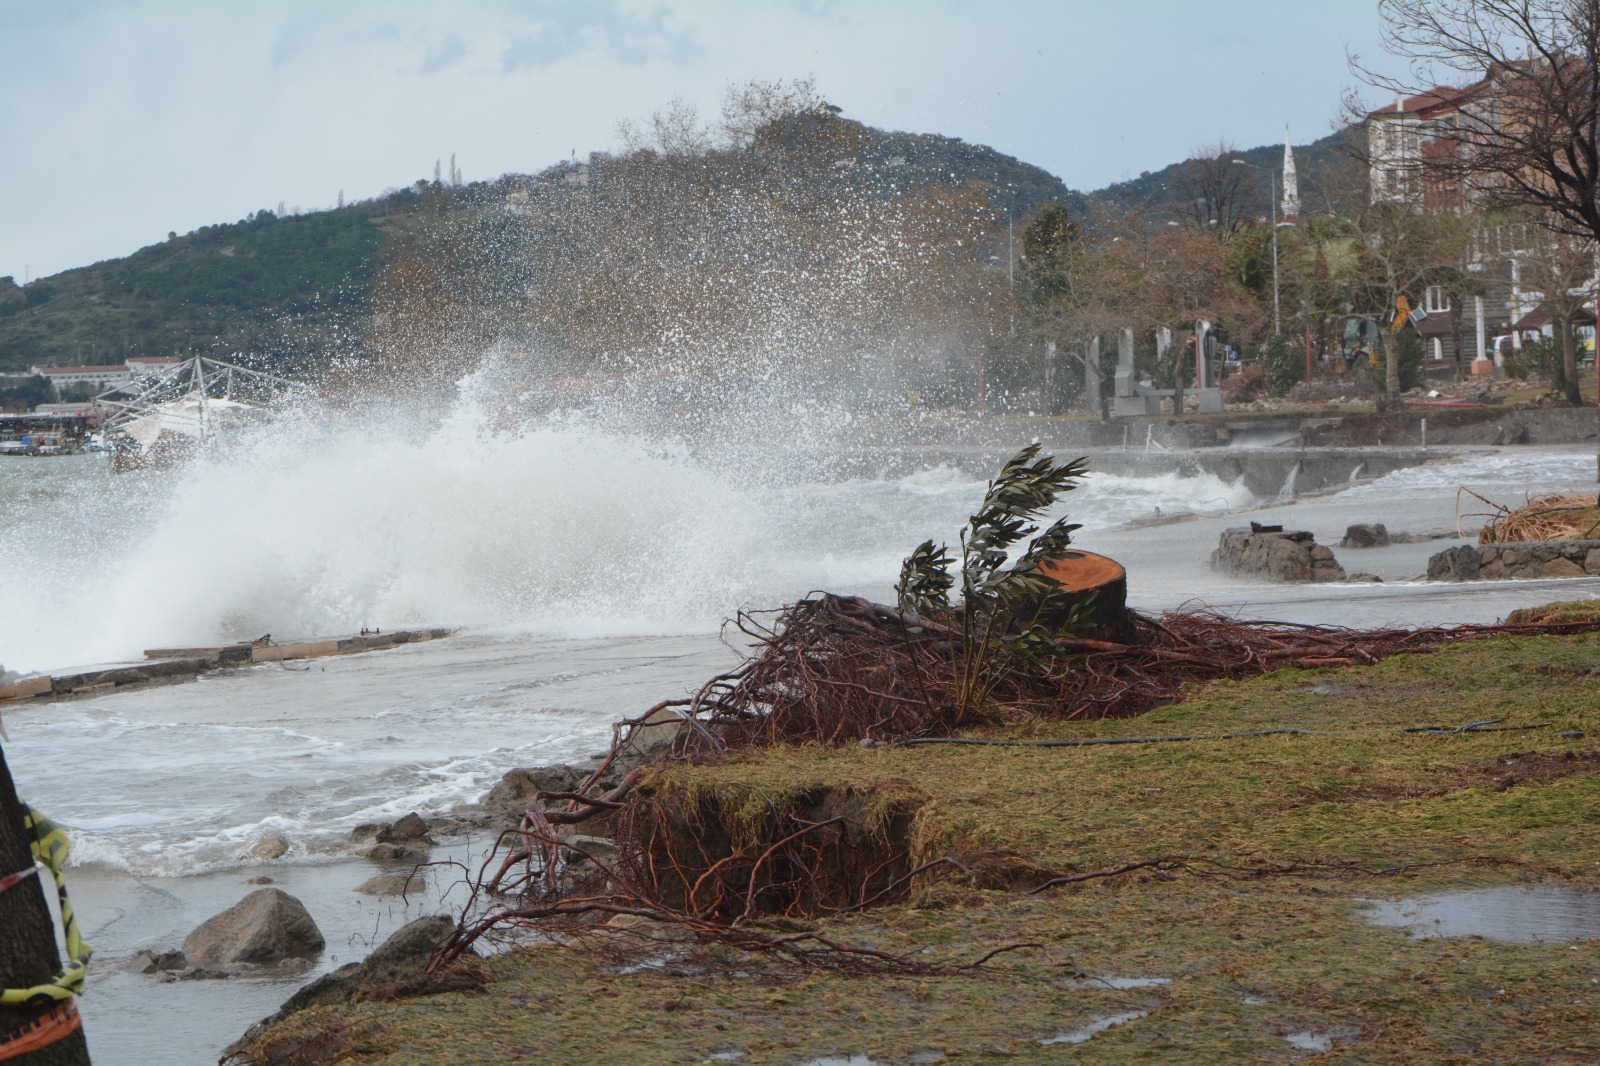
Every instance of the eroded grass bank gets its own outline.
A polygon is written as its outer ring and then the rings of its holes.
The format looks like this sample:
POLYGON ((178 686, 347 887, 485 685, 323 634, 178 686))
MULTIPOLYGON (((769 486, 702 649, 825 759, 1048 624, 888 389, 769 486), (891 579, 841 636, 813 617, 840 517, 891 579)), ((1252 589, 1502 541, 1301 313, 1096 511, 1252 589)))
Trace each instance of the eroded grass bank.
POLYGON ((634 962, 556 946, 518 950, 487 961, 488 991, 311 1010, 276 1027, 262 1048, 287 1063, 702 1062, 715 1055, 746 1063, 803 1063, 819 1057, 865 1055, 875 1062, 1228 1061, 1303 1058, 1327 1042, 1326 1058, 1352 1062, 1593 1061, 1600 1052, 1600 943, 1511 944, 1472 938, 1421 939, 1360 920, 1363 899, 1505 884, 1600 885, 1600 635, 1487 639, 1358 668, 1283 672, 1244 682, 1210 684, 1185 702, 1131 720, 1017 727, 975 736, 1019 740, 1239 732, 1287 725, 1336 733, 1083 748, 978 747, 778 748, 656 771, 644 788, 665 806, 726 814, 716 831, 758 834, 768 814, 831 795, 862 795, 861 816, 906 853, 905 869, 945 855, 960 858, 972 877, 946 865, 928 873, 910 901, 817 922, 830 938, 927 959, 967 962, 1006 945, 1034 944, 952 977, 787 975, 756 959, 679 941, 640 945, 634 962), (1353 732, 1416 725, 1458 726, 1488 718, 1529 730, 1450 733, 1353 732), (1048 879, 1159 859, 1166 864, 1028 893, 1048 879), (1078 1042, 1046 1043, 1112 1016, 1123 1020, 1078 1042))

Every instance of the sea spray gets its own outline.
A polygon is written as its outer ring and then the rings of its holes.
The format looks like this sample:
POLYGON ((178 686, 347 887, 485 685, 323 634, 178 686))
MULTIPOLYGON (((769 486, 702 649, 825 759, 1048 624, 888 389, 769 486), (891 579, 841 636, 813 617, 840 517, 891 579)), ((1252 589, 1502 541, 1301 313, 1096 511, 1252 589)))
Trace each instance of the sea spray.
MULTIPOLYGON (((13 668, 36 669, 138 656, 144 648, 335 634, 424 623, 509 629, 552 638, 709 632, 741 606, 774 606, 816 587, 886 590, 907 546, 961 520, 977 479, 940 467, 889 480, 835 475, 828 462, 854 446, 838 443, 847 427, 863 438, 859 414, 807 404, 791 395, 744 396, 727 403, 713 420, 702 407, 680 419, 670 396, 642 414, 638 395, 525 411, 492 362, 463 381, 454 402, 439 412, 395 406, 344 411, 292 411, 184 467, 139 477, 111 477, 97 455, 59 466, 60 485, 33 486, 27 508, 0 518, 0 581, 7 590, 0 645, 13 668)), ((1076 520, 1102 527, 1161 510, 1223 510, 1249 502, 1243 487, 1211 478, 1095 476, 1075 504, 1076 520)))

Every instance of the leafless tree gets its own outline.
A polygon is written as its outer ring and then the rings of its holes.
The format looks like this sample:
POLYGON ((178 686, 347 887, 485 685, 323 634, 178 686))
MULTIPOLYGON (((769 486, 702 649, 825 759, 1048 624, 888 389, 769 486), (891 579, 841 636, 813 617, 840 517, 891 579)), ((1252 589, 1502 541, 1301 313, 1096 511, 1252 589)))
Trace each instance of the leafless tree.
POLYGON ((1543 295, 1541 306, 1547 310, 1562 344, 1562 388, 1565 398, 1573 404, 1581 403, 1577 373, 1573 325, 1585 316, 1585 304, 1594 294, 1596 269, 1595 242, 1586 238, 1576 237, 1541 224, 1530 225, 1526 257, 1523 261, 1523 281, 1539 289, 1543 295))
MULTIPOLYGON (((1347 221, 1356 252, 1347 274, 1350 291, 1379 323, 1392 322, 1401 297, 1415 307, 1428 287, 1445 279, 1462 259, 1462 247, 1467 238, 1468 222, 1453 214, 1418 214, 1397 203, 1380 203, 1347 221)), ((1389 409, 1400 402, 1399 350, 1393 327, 1380 330, 1380 342, 1385 354, 1385 393, 1382 406, 1389 409)))
POLYGON ((1410 74, 1398 77, 1382 75, 1355 56, 1351 66, 1367 85, 1406 97, 1428 94, 1439 86, 1420 79, 1454 80, 1438 124, 1422 132, 1429 150, 1413 153, 1406 163, 1426 188, 1456 190, 1475 206, 1501 208, 1532 207, 1548 213, 1555 228, 1600 239, 1600 153, 1596 141, 1596 124, 1600 117, 1600 0, 1379 0, 1386 50, 1408 62, 1410 74))
POLYGON ((1217 144, 1200 149, 1180 167, 1173 181, 1173 189, 1181 203, 1184 220, 1198 232, 1225 235, 1235 232, 1248 221, 1244 214, 1242 192, 1243 168, 1232 165, 1238 154, 1232 145, 1220 140, 1217 144))

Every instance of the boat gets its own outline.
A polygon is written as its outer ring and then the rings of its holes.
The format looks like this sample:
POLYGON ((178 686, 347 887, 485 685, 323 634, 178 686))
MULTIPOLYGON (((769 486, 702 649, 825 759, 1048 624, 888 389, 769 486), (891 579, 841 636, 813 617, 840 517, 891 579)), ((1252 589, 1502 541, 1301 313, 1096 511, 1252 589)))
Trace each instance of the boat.
POLYGON ((207 357, 193 357, 179 363, 154 368, 149 375, 95 396, 95 404, 103 410, 103 447, 111 453, 113 471, 122 472, 178 465, 203 452, 208 447, 309 392, 306 387, 284 378, 207 357))

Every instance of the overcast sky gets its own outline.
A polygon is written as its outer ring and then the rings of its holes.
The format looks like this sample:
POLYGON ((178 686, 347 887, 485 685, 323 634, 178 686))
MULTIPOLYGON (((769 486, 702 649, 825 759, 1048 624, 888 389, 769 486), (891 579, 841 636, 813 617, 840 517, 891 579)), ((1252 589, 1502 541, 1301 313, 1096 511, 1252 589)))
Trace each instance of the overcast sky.
POLYGON ((127 253, 165 237, 283 203, 308 210, 375 195, 431 175, 435 160, 455 154, 467 181, 541 169, 561 159, 616 146, 616 124, 680 98, 713 116, 730 82, 808 77, 848 115, 877 127, 950 135, 989 145, 1051 171, 1075 189, 1090 189, 1171 163, 1220 138, 1244 148, 1280 140, 1286 122, 1300 143, 1328 133, 1349 76, 1345 50, 1377 54, 1375 0, 853 0, 640 0, 0 0, 0 275, 37 277, 127 253))

